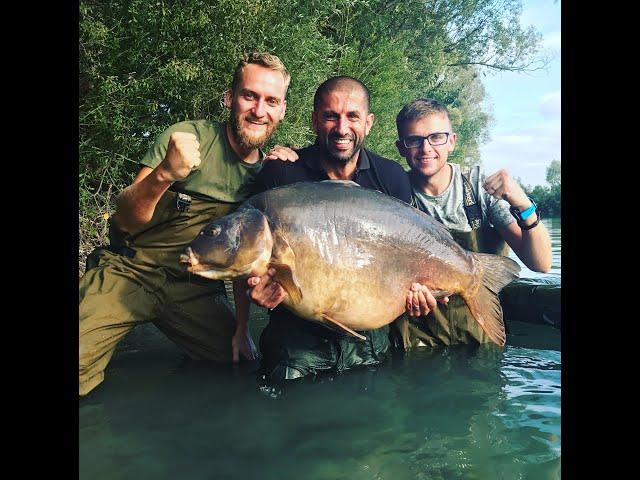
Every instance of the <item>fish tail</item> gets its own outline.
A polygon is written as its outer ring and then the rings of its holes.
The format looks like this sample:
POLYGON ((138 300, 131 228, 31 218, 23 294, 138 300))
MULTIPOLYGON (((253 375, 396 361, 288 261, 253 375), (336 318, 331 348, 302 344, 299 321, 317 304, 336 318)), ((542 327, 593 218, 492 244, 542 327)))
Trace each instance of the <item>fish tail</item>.
POLYGON ((488 254, 474 253, 475 258, 482 264, 484 270, 482 278, 482 282, 475 295, 470 297, 461 293, 472 314, 491 340, 501 346, 505 346, 506 336, 502 310, 498 296, 503 287, 518 277, 520 266, 513 260, 503 256, 488 254))

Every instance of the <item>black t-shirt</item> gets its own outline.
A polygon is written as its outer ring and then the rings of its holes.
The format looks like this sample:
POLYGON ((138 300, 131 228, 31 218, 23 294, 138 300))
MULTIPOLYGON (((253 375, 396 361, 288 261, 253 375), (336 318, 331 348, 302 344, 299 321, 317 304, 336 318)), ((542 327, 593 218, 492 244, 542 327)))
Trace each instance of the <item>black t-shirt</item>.
MULTIPOLYGON (((363 187, 376 190, 399 199, 410 204, 412 192, 408 176, 401 166, 396 162, 379 156, 365 149, 361 149, 353 181, 363 187)), ((295 162, 272 160, 266 162, 256 180, 257 193, 276 187, 304 181, 321 181, 330 179, 321 164, 319 150, 316 144, 297 151, 299 159, 295 162)))
MULTIPOLYGON (((363 187, 376 190, 399 199, 407 203, 411 203, 411 188, 408 176, 402 167, 396 162, 379 156, 365 149, 361 149, 353 181, 363 187)), ((273 160, 267 161, 258 175, 256 181, 257 192, 298 182, 330 180, 320 161, 320 153, 316 144, 297 151, 299 158, 296 162, 273 160)), ((336 335, 331 331, 320 325, 300 320, 299 326, 309 332, 313 332, 324 337, 336 335)), ((271 321, 278 321, 284 319, 293 319, 297 317, 284 307, 278 306, 270 314, 271 321)))

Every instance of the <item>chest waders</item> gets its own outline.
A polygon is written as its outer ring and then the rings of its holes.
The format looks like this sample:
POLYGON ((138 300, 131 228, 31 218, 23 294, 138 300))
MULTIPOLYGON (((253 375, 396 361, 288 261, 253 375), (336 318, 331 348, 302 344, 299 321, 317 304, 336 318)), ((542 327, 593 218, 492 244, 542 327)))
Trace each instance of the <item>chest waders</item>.
MULTIPOLYGON (((438 303, 436 308, 425 317, 411 317, 408 322, 409 336, 408 341, 411 346, 425 344, 429 346, 446 345, 461 343, 487 343, 491 341, 474 318, 463 299, 458 295, 451 295, 447 305, 438 303)), ((464 208, 467 220, 472 230, 469 232, 449 230, 455 241, 468 251, 480 253, 488 253, 507 256, 509 251, 508 245, 483 216, 475 194, 469 180, 469 171, 462 171, 464 200, 464 208)))
POLYGON ((104 372, 120 340, 137 325, 151 322, 192 357, 224 362, 232 360, 231 339, 235 330, 235 317, 226 296, 223 282, 204 279, 188 273, 178 262, 181 251, 196 237, 203 226, 212 220, 230 213, 238 205, 187 197, 168 190, 157 204, 152 220, 139 229, 126 235, 113 226, 110 231, 111 245, 94 250, 87 259, 87 270, 80 280, 79 324, 80 350, 80 395, 85 395, 103 381, 104 372))
POLYGON ((203 227, 211 221, 231 213, 238 206, 235 204, 206 200, 171 191, 167 191, 161 198, 157 205, 152 218, 149 222, 140 228, 128 234, 122 232, 111 223, 110 228, 110 246, 105 248, 115 253, 124 255, 142 262, 151 262, 157 265, 161 265, 176 276, 186 276, 184 269, 179 265, 177 260, 182 251, 198 234, 203 227))

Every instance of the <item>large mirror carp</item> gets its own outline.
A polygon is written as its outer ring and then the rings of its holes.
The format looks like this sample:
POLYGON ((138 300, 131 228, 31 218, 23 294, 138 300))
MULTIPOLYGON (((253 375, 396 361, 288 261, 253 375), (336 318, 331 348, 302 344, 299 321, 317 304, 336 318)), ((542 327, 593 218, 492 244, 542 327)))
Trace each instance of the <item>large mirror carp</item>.
POLYGON ((318 322, 353 336, 362 337, 355 330, 375 329, 390 323, 405 311, 406 295, 413 281, 428 286, 436 298, 457 293, 463 298, 475 318, 494 343, 504 346, 506 338, 498 292, 519 275, 520 268, 515 261, 502 256, 468 252, 458 245, 444 226, 430 216, 397 199, 350 182, 324 181, 298 183, 269 190, 248 199, 236 211, 205 226, 179 258, 189 272, 211 279, 236 279, 265 274, 270 266, 276 270, 276 279, 287 292, 282 304, 302 318, 318 322))

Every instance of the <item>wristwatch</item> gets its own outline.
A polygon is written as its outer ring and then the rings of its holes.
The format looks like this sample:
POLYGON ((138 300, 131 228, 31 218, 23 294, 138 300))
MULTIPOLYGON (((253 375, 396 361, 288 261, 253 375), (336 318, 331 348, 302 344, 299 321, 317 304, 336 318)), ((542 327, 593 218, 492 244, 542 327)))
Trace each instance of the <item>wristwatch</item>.
POLYGON ((528 197, 532 205, 523 211, 520 211, 514 207, 510 207, 509 212, 515 217, 520 228, 524 230, 528 230, 536 226, 540 221, 541 217, 536 204, 532 198, 528 197), (530 225, 524 225, 523 222, 530 216, 535 212, 537 217, 535 222, 530 225))

